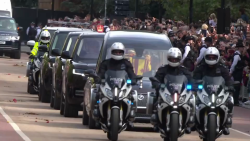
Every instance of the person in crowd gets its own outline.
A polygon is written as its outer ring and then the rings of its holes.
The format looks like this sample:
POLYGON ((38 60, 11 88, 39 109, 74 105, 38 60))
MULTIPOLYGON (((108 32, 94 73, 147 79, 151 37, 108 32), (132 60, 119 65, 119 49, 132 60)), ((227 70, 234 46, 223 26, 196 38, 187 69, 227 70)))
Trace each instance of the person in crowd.
POLYGON ((36 40, 38 38, 42 30, 42 25, 43 24, 39 23, 37 29, 36 40))
POLYGON ((36 34, 37 36, 37 31, 35 27, 35 23, 33 22, 31 22, 30 26, 27 28, 26 33, 30 41, 31 40, 35 40, 36 34))
MULTIPOLYGON (((242 76, 243 70, 245 66, 245 62, 243 58, 243 54, 244 48, 243 41, 241 40, 240 39, 236 45, 236 49, 237 49, 234 53, 233 62, 230 69, 230 76, 232 76, 234 80, 234 81, 238 81, 240 83, 242 80, 242 76)), ((235 102, 234 103, 235 106, 239 106, 239 100, 240 88, 241 88, 240 84, 235 86, 234 99, 235 102)))

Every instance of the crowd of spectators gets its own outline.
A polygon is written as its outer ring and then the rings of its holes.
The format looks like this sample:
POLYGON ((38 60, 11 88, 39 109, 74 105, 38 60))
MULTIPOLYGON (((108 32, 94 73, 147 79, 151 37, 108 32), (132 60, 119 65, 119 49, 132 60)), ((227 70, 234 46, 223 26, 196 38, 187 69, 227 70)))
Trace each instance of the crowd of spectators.
MULTIPOLYGON (((209 17, 209 21, 199 21, 195 23, 187 24, 182 21, 176 21, 169 19, 162 19, 160 20, 154 17, 148 17, 144 20, 137 18, 130 18, 126 17, 121 20, 114 19, 111 21, 108 19, 104 20, 99 18, 95 18, 94 20, 90 21, 90 15, 88 15, 84 18, 80 18, 78 15, 73 18, 66 17, 63 19, 59 17, 58 21, 69 22, 73 22, 88 23, 88 26, 77 25, 77 27, 84 28, 89 28, 95 30, 99 24, 107 27, 111 30, 144 30, 166 34, 170 39, 173 45, 177 47, 181 48, 185 47, 186 42, 186 38, 191 36, 194 38, 194 42, 191 45, 191 49, 194 53, 193 55, 194 60, 193 61, 194 65, 196 65, 196 58, 198 58, 200 50, 202 46, 205 42, 206 37, 212 37, 212 42, 211 46, 217 47, 221 54, 221 59, 225 66, 229 68, 232 64, 233 55, 235 51, 237 42, 242 41, 244 47, 244 51, 243 55, 245 60, 245 67, 243 75, 243 86, 247 86, 248 78, 246 74, 250 73, 250 47, 250 26, 246 20, 246 18, 242 18, 238 19, 236 23, 231 23, 230 33, 225 34, 217 34, 217 20, 216 16, 213 12, 209 17)), ((63 25, 57 24, 49 24, 49 26, 61 26, 76 27, 76 25, 69 25, 65 24, 63 25)), ((243 102, 248 101, 248 96, 242 95, 242 98, 246 98, 243 102)), ((56 19, 49 19, 54 21, 56 19)))

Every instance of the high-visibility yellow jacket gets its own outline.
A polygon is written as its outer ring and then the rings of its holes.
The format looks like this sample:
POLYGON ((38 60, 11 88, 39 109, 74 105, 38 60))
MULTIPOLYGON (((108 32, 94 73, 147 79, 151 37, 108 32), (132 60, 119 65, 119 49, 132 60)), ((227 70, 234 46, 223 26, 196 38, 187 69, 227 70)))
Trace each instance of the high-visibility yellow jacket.
POLYGON ((31 51, 31 55, 36 56, 38 51, 39 45, 47 45, 48 49, 49 47, 49 43, 47 44, 43 44, 40 42, 41 43, 37 42, 36 42, 32 50, 31 51))

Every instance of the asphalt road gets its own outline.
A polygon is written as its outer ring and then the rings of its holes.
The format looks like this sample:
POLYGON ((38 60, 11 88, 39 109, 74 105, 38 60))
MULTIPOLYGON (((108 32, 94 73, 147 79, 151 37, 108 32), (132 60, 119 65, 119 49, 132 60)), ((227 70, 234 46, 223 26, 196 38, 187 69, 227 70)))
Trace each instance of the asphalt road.
MULTIPOLYGON (((91 130, 81 124, 81 117, 77 118, 66 118, 60 115, 58 110, 54 110, 49 107, 49 104, 39 102, 37 95, 31 95, 26 92, 27 84, 27 78, 24 77, 28 55, 23 53, 21 60, 16 60, 5 58, 0 58, 0 140, 3 141, 75 141, 109 141, 102 130, 91 130)), ((250 141, 250 110, 245 108, 236 107, 234 111, 233 128, 229 136, 223 136, 217 140, 219 141, 250 141)), ((137 128, 131 132, 127 131, 123 132, 119 135, 119 141, 160 141, 161 140, 159 133, 156 133, 149 129, 137 128)), ((200 141, 197 133, 193 132, 192 134, 183 136, 179 141, 200 141)), ((152 126, 148 124, 147 126, 152 126)))
POLYGON ((26 52, 30 52, 30 47, 23 45, 21 47, 21 52, 26 53, 26 52))

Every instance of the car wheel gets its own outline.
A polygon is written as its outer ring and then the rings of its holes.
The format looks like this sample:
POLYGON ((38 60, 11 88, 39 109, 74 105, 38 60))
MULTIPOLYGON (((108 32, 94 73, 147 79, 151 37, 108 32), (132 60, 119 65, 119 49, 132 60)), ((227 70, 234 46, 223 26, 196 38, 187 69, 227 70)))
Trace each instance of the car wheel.
POLYGON ((53 96, 54 98, 54 92, 52 87, 51 92, 50 103, 50 107, 53 108, 54 106, 54 101, 53 96))
POLYGON ((21 57, 21 51, 19 50, 20 51, 16 51, 11 54, 10 57, 14 59, 20 59, 21 57))
POLYGON ((61 97, 60 108, 60 115, 64 115, 64 98, 63 93, 61 93, 61 97))
POLYGON ((58 91, 56 90, 55 89, 54 99, 53 97, 54 103, 54 107, 53 108, 57 110, 59 110, 60 109, 61 99, 57 97, 57 95, 58 91))
POLYGON ((89 129, 97 129, 96 125, 96 121, 94 120, 92 116, 92 112, 90 110, 89 117, 89 122, 88 120, 89 124, 88 122, 89 129))
POLYGON ((78 109, 73 105, 68 102, 69 89, 67 87, 66 91, 64 105, 64 116, 67 117, 77 117, 78 115, 78 109))
POLYGON ((40 90, 39 88, 40 92, 41 102, 45 103, 49 103, 50 101, 50 95, 48 94, 49 92, 44 89, 44 84, 42 83, 40 83, 40 90))
POLYGON ((83 102, 83 109, 82 122, 83 125, 88 125, 89 119, 89 117, 87 113, 85 104, 83 102))

